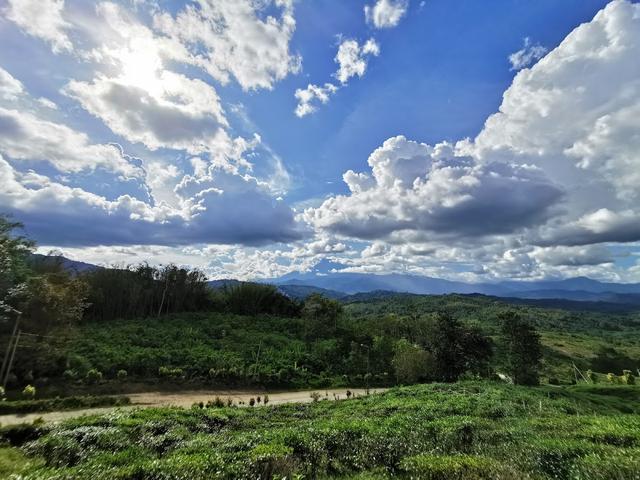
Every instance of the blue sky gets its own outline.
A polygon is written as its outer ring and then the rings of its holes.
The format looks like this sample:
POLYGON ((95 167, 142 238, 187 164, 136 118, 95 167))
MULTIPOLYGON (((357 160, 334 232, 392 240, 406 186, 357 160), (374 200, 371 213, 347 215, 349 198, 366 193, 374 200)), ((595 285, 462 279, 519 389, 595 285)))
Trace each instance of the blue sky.
POLYGON ((615 281, 640 281, 640 200, 635 186, 640 179, 640 114, 640 6, 632 0, 497 0, 489 3, 467 0, 266 1, 232 0, 161 1, 0 0, 0 177, 5 187, 0 196, 0 210, 16 216, 44 250, 57 249, 73 258, 98 263, 172 262, 199 267, 212 277, 265 278, 326 265, 347 271, 402 272, 475 281, 586 276, 615 281))

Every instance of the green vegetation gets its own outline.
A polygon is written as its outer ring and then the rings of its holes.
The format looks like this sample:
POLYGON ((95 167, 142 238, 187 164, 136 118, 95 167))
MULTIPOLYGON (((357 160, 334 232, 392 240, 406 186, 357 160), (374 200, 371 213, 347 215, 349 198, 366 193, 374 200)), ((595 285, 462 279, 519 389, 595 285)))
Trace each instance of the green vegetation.
POLYGON ((22 414, 38 412, 43 412, 67 410, 127 405, 131 402, 127 397, 121 396, 71 396, 59 398, 61 397, 43 399, 29 400, 5 401, 0 402, 0 415, 11 414, 22 414))
POLYGON ((57 426, 38 425, 6 428, 1 435, 12 448, 0 449, 0 465, 11 464, 7 459, 26 454, 31 463, 22 471, 23 478, 125 479, 298 478, 352 478, 501 479, 632 479, 640 476, 640 388, 628 386, 521 387, 487 382, 465 382, 396 388, 385 393, 335 402, 319 401, 308 404, 246 408, 144 409, 76 419, 57 426))

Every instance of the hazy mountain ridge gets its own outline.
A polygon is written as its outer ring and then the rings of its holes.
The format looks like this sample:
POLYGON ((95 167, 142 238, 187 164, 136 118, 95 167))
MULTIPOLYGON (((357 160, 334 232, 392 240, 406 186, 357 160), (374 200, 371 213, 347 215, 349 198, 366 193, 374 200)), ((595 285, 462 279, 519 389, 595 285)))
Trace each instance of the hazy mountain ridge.
MULTIPOLYGON (((566 300, 574 302, 603 302, 611 304, 623 304, 631 306, 640 306, 640 283, 605 283, 585 277, 579 277, 561 280, 515 281, 506 281, 495 283, 469 283, 416 275, 348 273, 333 272, 324 274, 295 272, 277 278, 256 280, 260 283, 274 284, 281 292, 294 299, 303 299, 313 293, 319 293, 328 297, 338 299, 361 296, 385 296, 391 293, 401 293, 421 295, 464 294, 478 294, 506 298, 516 298, 534 300, 566 300)), ((81 273, 102 267, 62 257, 33 254, 35 261, 61 261, 66 268, 77 273, 81 273)), ((220 279, 207 282, 213 288, 238 285, 241 281, 234 279, 220 279)))

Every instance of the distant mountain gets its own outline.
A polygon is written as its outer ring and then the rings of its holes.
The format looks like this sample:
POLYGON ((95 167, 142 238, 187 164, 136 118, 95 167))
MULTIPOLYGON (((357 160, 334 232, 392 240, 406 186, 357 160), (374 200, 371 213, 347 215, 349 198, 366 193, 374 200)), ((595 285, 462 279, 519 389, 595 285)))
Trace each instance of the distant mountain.
POLYGON ((242 281, 234 279, 221 279, 217 280, 207 281, 207 283, 211 288, 218 289, 229 287, 234 287, 239 285, 243 283, 242 281))
POLYGON ((53 265, 56 262, 62 262, 62 265, 65 269, 75 273, 83 273, 89 271, 105 268, 99 266, 79 261, 69 259, 63 256, 36 254, 35 253, 30 255, 30 260, 32 263, 49 264, 53 265))
POLYGON ((278 290, 282 293, 293 299, 302 300, 313 294, 320 294, 328 298, 337 299, 345 298, 347 294, 343 292, 311 286, 303 285, 292 285, 287 284, 283 285, 278 285, 278 290))
POLYGON ((535 281, 508 281, 496 283, 468 283, 421 276, 397 274, 383 274, 343 273, 335 272, 322 274, 313 272, 292 274, 266 281, 281 287, 288 285, 304 286, 343 292, 350 295, 372 292, 386 293, 390 292, 437 295, 453 293, 464 294, 480 294, 494 296, 533 299, 561 299, 575 301, 621 303, 632 305, 640 305, 640 284, 628 284, 606 283, 584 277, 561 280, 535 281))

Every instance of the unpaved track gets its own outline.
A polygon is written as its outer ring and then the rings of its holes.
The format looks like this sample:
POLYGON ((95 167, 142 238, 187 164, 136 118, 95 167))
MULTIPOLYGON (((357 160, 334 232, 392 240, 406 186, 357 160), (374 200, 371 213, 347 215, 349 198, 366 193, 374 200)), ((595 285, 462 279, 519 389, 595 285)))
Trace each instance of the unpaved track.
MULTIPOLYGON (((280 392, 272 392, 244 390, 206 390, 175 392, 154 392, 138 393, 127 395, 131 400, 131 405, 120 407, 104 407, 78 410, 74 410, 40 413, 1 415, 0 422, 1 426, 29 423, 40 418, 47 422, 58 422, 87 415, 102 414, 117 410, 130 410, 136 408, 172 406, 181 407, 189 407, 195 403, 201 402, 205 403, 217 397, 226 402, 229 397, 233 400, 234 405, 239 405, 241 401, 248 405, 250 398, 256 398, 260 396, 262 400, 265 394, 269 396, 269 405, 292 403, 306 403, 312 401, 311 393, 316 392, 325 400, 346 399, 347 389, 320 389, 315 390, 280 392)), ((350 389, 352 393, 358 396, 366 395, 366 391, 362 389, 350 389)), ((378 388, 369 390, 371 394, 382 392, 387 389, 378 388)))

